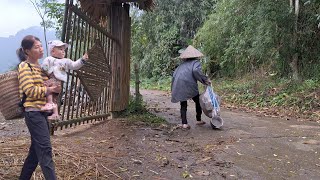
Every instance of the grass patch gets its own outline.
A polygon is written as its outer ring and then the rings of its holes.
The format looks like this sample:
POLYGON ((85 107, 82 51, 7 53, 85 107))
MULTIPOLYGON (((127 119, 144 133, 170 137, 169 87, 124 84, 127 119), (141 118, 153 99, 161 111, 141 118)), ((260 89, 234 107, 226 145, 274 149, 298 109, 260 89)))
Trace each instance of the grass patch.
MULTIPOLYGON (((159 79, 155 78, 147 79, 142 79, 141 81, 140 88, 143 89, 155 90, 170 91, 171 89, 171 82, 172 78, 170 77, 164 77, 159 79)), ((134 81, 131 81, 131 86, 134 87, 134 81)))
POLYGON ((136 99, 135 98, 131 96, 130 99, 128 107, 122 114, 121 117, 124 117, 128 119, 130 123, 131 122, 143 122, 151 126, 155 125, 156 126, 167 123, 165 119, 161 117, 159 117, 151 113, 147 110, 146 106, 141 97, 136 101, 136 99))

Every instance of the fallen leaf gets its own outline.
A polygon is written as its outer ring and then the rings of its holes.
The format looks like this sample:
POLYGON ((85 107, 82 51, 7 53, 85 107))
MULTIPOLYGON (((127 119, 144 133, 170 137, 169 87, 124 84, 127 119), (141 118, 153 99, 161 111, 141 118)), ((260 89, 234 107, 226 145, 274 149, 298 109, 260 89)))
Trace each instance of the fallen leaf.
POLYGON ((200 176, 209 176, 210 174, 210 172, 208 171, 203 171, 199 170, 201 171, 196 171, 195 173, 200 176))
POLYGON ((103 140, 98 143, 103 143, 107 142, 107 140, 103 140))
POLYGON ((303 144, 308 144, 315 145, 319 145, 320 143, 319 141, 315 140, 306 140, 308 141, 304 141, 303 144))
POLYGON ((123 172, 127 171, 127 169, 125 168, 119 167, 120 171, 123 172))
POLYGON ((245 155, 238 152, 236 153, 239 155, 245 155))
POLYGON ((156 172, 152 170, 148 170, 152 172, 153 172, 153 173, 158 175, 159 173, 156 172))
POLYGON ((185 178, 192 178, 191 173, 190 175, 188 171, 186 171, 182 173, 182 177, 185 178))
POLYGON ((161 167, 164 167, 168 165, 169 164, 169 160, 166 158, 162 158, 161 161, 162 165, 161 163, 161 167))
POLYGON ((199 164, 207 161, 213 158, 210 157, 206 157, 200 160, 196 161, 196 164, 199 164))
POLYGON ((132 159, 133 163, 136 164, 141 165, 142 163, 142 161, 134 159, 132 159))

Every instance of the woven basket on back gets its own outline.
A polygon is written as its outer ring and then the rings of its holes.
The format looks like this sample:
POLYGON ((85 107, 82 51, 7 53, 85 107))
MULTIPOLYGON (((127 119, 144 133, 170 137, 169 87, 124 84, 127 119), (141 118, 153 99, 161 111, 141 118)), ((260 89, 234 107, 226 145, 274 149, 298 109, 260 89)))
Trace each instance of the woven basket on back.
POLYGON ((9 120, 17 118, 22 117, 22 112, 18 105, 20 101, 19 92, 18 72, 16 71, 9 71, 9 72, 2 74, 0 74, 0 110, 6 120, 9 120))

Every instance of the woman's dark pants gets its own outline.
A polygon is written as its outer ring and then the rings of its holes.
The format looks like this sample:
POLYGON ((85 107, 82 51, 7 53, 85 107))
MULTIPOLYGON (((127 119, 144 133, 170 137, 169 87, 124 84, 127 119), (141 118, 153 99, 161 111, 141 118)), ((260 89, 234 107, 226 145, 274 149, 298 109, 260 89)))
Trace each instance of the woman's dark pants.
POLYGON ((30 179, 38 164, 39 164, 46 180, 57 180, 55 172, 54 163, 52 159, 52 148, 50 138, 49 125, 47 119, 47 114, 43 112, 35 111, 30 112, 25 112, 25 121, 30 133, 31 137, 31 144, 28 155, 24 163, 20 176, 19 180, 28 180, 30 179))
MULTIPOLYGON (((180 103, 181 107, 180 112, 181 114, 182 124, 188 124, 187 119, 187 101, 181 101, 180 103)), ((196 119, 197 121, 201 121, 201 117, 202 111, 199 100, 199 95, 196 96, 191 99, 195 102, 196 112, 196 119)))

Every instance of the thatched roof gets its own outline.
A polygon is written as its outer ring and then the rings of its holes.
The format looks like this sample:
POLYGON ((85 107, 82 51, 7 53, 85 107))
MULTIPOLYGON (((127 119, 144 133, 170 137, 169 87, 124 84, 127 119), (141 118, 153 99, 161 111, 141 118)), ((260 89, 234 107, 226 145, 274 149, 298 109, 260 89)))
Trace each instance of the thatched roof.
POLYGON ((155 3, 154 0, 80 0, 81 8, 81 9, 89 14, 94 20, 98 20, 98 21, 102 18, 106 17, 108 10, 111 4, 116 3, 132 3, 140 9, 143 10, 150 11, 155 7, 155 3))

